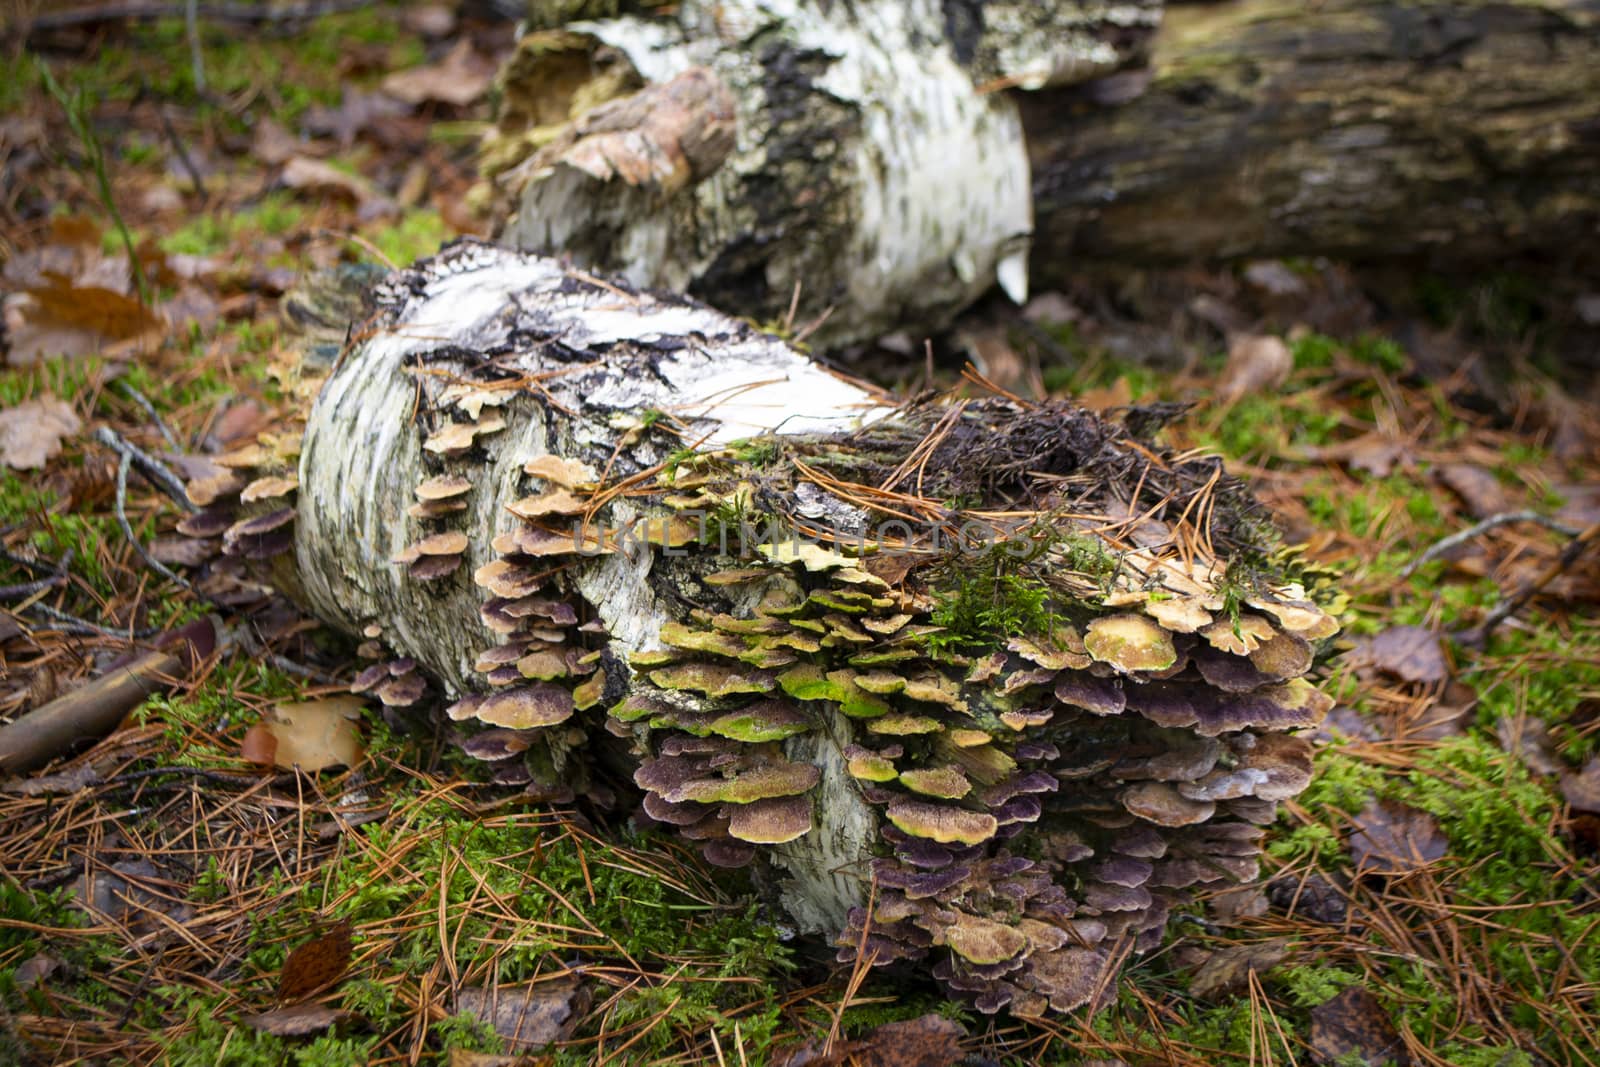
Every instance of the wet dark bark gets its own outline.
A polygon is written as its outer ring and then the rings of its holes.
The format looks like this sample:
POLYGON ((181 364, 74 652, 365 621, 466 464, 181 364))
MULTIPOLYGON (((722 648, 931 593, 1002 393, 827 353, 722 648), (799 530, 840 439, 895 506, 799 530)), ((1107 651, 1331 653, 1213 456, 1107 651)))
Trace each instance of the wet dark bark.
POLYGON ((1546 0, 1534 3, 1408 3, 1347 0, 1311 5, 1259 1, 1169 7, 1148 72, 1126 73, 1079 88, 1019 95, 1032 163, 1036 218, 1033 276, 1055 282, 1093 262, 1152 264, 1241 257, 1325 255, 1360 260, 1422 259, 1435 268, 1473 268, 1519 252, 1593 256, 1600 220, 1600 5, 1590 0, 1546 0))

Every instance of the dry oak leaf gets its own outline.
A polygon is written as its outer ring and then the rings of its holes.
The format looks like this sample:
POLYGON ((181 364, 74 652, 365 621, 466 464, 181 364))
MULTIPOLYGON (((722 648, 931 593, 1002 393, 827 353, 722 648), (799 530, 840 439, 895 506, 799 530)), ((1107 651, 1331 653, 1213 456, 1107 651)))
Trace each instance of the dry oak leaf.
POLYGON ((334 767, 352 767, 360 762, 365 753, 359 728, 363 702, 355 697, 341 696, 274 706, 261 721, 248 730, 241 745, 241 755, 252 763, 312 773, 334 767))
POLYGON ((63 439, 77 433, 83 425, 68 403, 49 395, 0 410, 0 464, 19 470, 42 468, 49 459, 60 453, 63 439))
POLYGON ((1391 627, 1357 645, 1349 654, 1355 665, 1369 665, 1407 681, 1432 684, 1449 678, 1450 670, 1439 635, 1422 626, 1403 625, 1391 627))
POLYGON ((1313 1009, 1310 1035, 1314 1061, 1320 1063, 1347 1063, 1352 1054, 1373 1067, 1390 1063, 1403 1067, 1409 1067, 1411 1060, 1406 1046, 1392 1021, 1371 993, 1360 987, 1350 987, 1323 1004, 1313 1009))
POLYGON ((352 927, 348 921, 341 921, 320 935, 299 945, 288 954, 281 969, 278 995, 279 1003, 292 1003, 302 1000, 337 983, 344 975, 348 968, 352 952, 352 927))
POLYGON ((591 994, 575 975, 564 976, 520 986, 499 986, 492 989, 478 987, 459 990, 456 996, 456 1011, 470 1013, 490 1025, 503 1040, 508 1051, 524 1051, 545 1047, 568 1038, 589 1007, 591 994))
POLYGON ((1433 817, 1427 813, 1395 802, 1373 800, 1353 819, 1358 831, 1350 837, 1350 851, 1357 871, 1388 873, 1409 873, 1421 869, 1442 858, 1447 853, 1448 843, 1433 817))

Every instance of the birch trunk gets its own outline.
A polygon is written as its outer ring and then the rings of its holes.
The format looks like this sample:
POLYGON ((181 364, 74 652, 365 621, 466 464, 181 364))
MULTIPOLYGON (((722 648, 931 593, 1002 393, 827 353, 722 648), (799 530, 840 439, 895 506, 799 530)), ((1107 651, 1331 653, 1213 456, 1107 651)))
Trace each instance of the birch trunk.
POLYGON ((713 3, 688 0, 671 19, 639 15, 585 22, 527 36, 501 78, 506 103, 483 159, 504 218, 501 239, 517 247, 621 272, 637 284, 691 293, 755 319, 815 325, 814 338, 825 346, 871 337, 910 321, 936 327, 997 282, 1016 300, 1026 296, 1028 236, 1032 228, 1028 162, 1015 101, 998 86, 1066 84, 1109 73, 1135 54, 1156 23, 1155 0, 942 1, 936 0, 741 0, 713 3))
POLYGON ((1523 253, 1561 265, 1592 265, 1600 221, 1600 13, 1594 1, 1338 0, 1313 5, 1261 0, 1162 6, 1157 3, 777 3, 690 3, 672 20, 634 15, 529 35, 503 79, 509 103, 485 154, 512 244, 626 272, 636 282, 686 291, 761 320, 823 321, 814 338, 832 347, 906 328, 926 336, 996 282, 1020 300, 1029 275, 1055 285, 1093 267, 1320 254, 1362 261, 1424 260, 1433 271, 1473 271, 1523 253))

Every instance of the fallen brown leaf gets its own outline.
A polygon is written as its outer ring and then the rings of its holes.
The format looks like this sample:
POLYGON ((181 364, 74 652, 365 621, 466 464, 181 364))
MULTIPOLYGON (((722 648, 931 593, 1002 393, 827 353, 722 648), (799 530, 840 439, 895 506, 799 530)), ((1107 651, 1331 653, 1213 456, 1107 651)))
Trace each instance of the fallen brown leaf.
POLYGON ((1502 748, 1509 754, 1519 757, 1532 773, 1542 775, 1561 774, 1566 769, 1556 752, 1555 744, 1544 721, 1536 718, 1502 718, 1496 725, 1496 733, 1502 748))
POLYGON ((281 969, 278 995, 279 1003, 295 1003, 339 982, 348 968, 352 951, 352 927, 348 921, 341 921, 319 936, 299 945, 288 954, 281 969))
POLYGON ((161 321, 134 297, 104 286, 89 284, 52 272, 46 272, 44 284, 27 291, 37 305, 30 318, 87 330, 112 341, 134 338, 161 327, 161 321))
POLYGON ((0 464, 19 470, 42 468, 49 459, 60 453, 63 440, 81 430, 81 421, 68 403, 47 395, 0 411, 0 464))
POLYGON ((561 977, 520 986, 503 986, 492 989, 476 988, 461 989, 456 996, 456 1010, 474 1015, 490 1025, 512 1051, 523 1051, 545 1047, 570 1036, 577 1023, 588 1010, 591 994, 576 976, 566 975, 561 977))
POLYGON ((309 1003, 244 1017, 241 1021, 252 1028, 279 1037, 299 1037, 319 1033, 337 1025, 341 1025, 360 1018, 357 1013, 309 1003))
POLYGON ((1196 970, 1190 982, 1190 995, 1203 1000, 1213 1000, 1242 993, 1247 987, 1250 974, 1265 974, 1285 959, 1290 950, 1290 943, 1282 938, 1260 943, 1229 945, 1212 952, 1196 970))
POLYGON ((19 992, 23 992, 47 978, 61 966, 60 960, 45 954, 40 953, 31 957, 16 967, 12 974, 12 980, 19 992))
POLYGON ((931 1013, 914 1019, 884 1024, 857 1039, 837 1044, 826 1056, 816 1043, 808 1043, 777 1062, 783 1067, 932 1067, 949 1067, 962 1061, 961 1041, 968 1035, 959 1023, 936 1014, 931 1013))
POLYGON ((1410 682, 1437 683, 1449 677, 1449 668, 1440 639, 1436 633, 1424 627, 1407 625, 1392 627, 1360 643, 1349 654, 1352 664, 1371 666, 1410 682))
POLYGON ((1561 791, 1568 804, 1576 810, 1592 813, 1600 813, 1600 758, 1594 758, 1589 761, 1579 773, 1563 775, 1561 781, 1561 791))
POLYGON ((349 198, 365 214, 381 208, 389 202, 368 179, 344 171, 329 163, 298 154, 288 160, 281 171, 281 179, 287 187, 326 193, 335 193, 349 198))
POLYGON ((1483 519, 1515 509, 1510 495, 1491 472, 1477 465, 1468 463, 1452 463, 1440 466, 1437 471, 1440 480, 1462 500, 1473 517, 1483 519))
POLYGON ((179 536, 154 539, 147 547, 150 556, 158 562, 189 567, 197 566, 218 554, 220 542, 179 536))
POLYGON ((464 37, 438 62, 390 74, 381 83, 382 90, 392 97, 413 105, 434 101, 463 108, 481 98, 492 84, 497 66, 492 60, 477 53, 470 40, 464 37))
POLYGON ((1319 1063, 1350 1062, 1346 1057, 1355 1056, 1362 1062, 1376 1067, 1388 1063, 1406 1067, 1411 1063, 1408 1051, 1392 1021, 1371 993, 1360 987, 1350 987, 1323 1004, 1312 1009, 1311 1042, 1314 1060, 1319 1063))
POLYGON ((304 129, 315 135, 335 137, 341 148, 349 148, 361 133, 378 132, 379 128, 402 121, 411 113, 412 108, 400 100, 381 92, 368 92, 346 86, 338 107, 312 107, 306 113, 303 120, 304 129))
POLYGON ((1353 819, 1358 830, 1350 838, 1351 855, 1357 871, 1400 874, 1416 871, 1442 858, 1448 850, 1448 841, 1439 829, 1436 821, 1430 814, 1390 801, 1372 801, 1353 819))
POLYGON ((1238 334, 1231 339, 1226 363, 1217 386, 1217 394, 1224 402, 1233 403, 1249 394, 1276 388, 1285 382, 1293 370, 1293 357, 1288 345, 1280 338, 1272 335, 1238 334))
POLYGON ((240 752, 249 762, 312 773, 334 767, 353 767, 365 756, 359 726, 363 703, 355 697, 337 696, 291 704, 279 704, 269 711, 262 721, 248 731, 240 752))
POLYGON ((307 153, 306 146, 283 126, 267 115, 257 120, 252 136, 251 150, 256 159, 269 165, 275 166, 283 163, 295 156, 307 153))

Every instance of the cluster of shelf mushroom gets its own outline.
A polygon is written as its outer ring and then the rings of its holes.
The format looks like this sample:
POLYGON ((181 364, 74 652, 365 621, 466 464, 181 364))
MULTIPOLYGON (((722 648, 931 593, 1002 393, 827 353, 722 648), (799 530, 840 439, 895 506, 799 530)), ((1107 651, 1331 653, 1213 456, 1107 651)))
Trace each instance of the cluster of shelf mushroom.
POLYGON ((880 395, 834 379, 779 341, 707 308, 467 241, 383 283, 361 342, 338 361, 306 423, 294 509, 267 499, 296 491, 283 470, 226 468, 188 528, 222 532, 227 549, 249 559, 297 548, 273 580, 327 621, 364 639, 356 688, 392 706, 423 706, 439 691, 461 749, 488 764, 491 780, 549 802, 610 795, 605 768, 623 767, 640 798, 636 819, 677 833, 716 866, 768 865, 798 926, 832 938, 841 960, 919 966, 980 1009, 1035 1015, 1101 1001, 1128 955, 1158 945, 1172 911, 1214 888, 1255 877, 1265 827, 1311 777, 1311 745, 1293 732, 1318 724, 1333 702, 1307 680, 1316 649, 1338 626, 1278 558, 1247 494, 1210 459, 1166 452, 1143 429, 1162 413, 1139 411, 1108 421, 1067 404, 995 396, 894 408, 880 395), (990 546, 878 536, 887 519, 915 519, 923 533, 999 516, 990 546), (957 634, 961 597, 1002 598, 1022 588, 1030 610, 957 634), (795 408, 794 394, 831 389, 825 417, 795 408), (861 413, 834 430, 841 403, 861 413))

